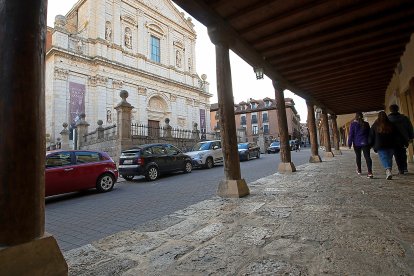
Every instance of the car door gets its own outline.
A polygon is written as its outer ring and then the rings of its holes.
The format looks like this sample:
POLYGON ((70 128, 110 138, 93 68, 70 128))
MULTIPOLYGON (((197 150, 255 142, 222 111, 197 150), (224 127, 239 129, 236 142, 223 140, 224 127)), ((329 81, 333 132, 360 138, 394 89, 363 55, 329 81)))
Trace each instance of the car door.
POLYGON ((167 157, 166 151, 163 145, 155 145, 151 147, 152 155, 151 160, 152 158, 152 162, 156 163, 160 171, 169 171, 170 164, 170 160, 168 160, 168 155, 167 157))
POLYGON ((180 150, 173 146, 173 145, 168 144, 164 146, 167 154, 168 162, 169 167, 168 167, 170 171, 181 170, 184 168, 184 161, 185 157, 180 150))
POLYGON ((214 141, 216 142, 212 142, 211 145, 212 154, 214 159, 214 163, 223 163, 223 154, 221 146, 221 142, 219 141, 214 141), (219 147, 216 149, 214 149, 214 147, 219 147))
POLYGON ((79 190, 88 189, 96 187, 96 182, 98 177, 103 169, 101 168, 105 164, 101 165, 98 163, 102 161, 100 159, 100 155, 98 152, 86 151, 76 151, 74 153, 75 161, 75 165, 74 169, 78 177, 73 181, 72 185, 75 190, 79 190))
POLYGON ((72 184, 76 175, 75 168, 74 167, 72 153, 70 152, 63 151, 61 152, 52 153, 46 156, 45 182, 45 196, 47 196, 65 193, 73 191, 72 184))

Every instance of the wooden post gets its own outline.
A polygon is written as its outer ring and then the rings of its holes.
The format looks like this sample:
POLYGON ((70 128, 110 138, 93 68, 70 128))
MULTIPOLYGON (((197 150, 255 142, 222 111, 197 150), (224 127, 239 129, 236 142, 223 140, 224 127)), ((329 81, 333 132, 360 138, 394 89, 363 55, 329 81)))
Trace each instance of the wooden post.
POLYGON ((280 161, 278 169, 279 172, 295 172, 296 170, 295 166, 291 161, 291 154, 289 142, 289 137, 287 120, 285 104, 284 96, 284 92, 285 86, 279 82, 273 81, 273 85, 275 90, 275 95, 277 110, 277 116, 279 128, 280 142, 280 161))
POLYGON ((325 141, 325 152, 324 156, 327 158, 335 157, 334 156, 334 155, 331 148, 330 136, 329 129, 329 125, 327 113, 325 108, 322 108, 322 112, 321 116, 322 116, 323 129, 325 141))
POLYGON ((311 149, 311 156, 309 162, 311 163, 315 163, 322 162, 320 155, 319 157, 318 149, 317 132, 316 128, 315 113, 314 106, 311 102, 307 101, 306 101, 308 112, 307 123, 310 137, 311 149))
POLYGON ((45 223, 44 202, 45 158, 45 51, 47 0, 15 0, 13 1, 0 1, 0 67, 2 72, 0 76, 0 132, 2 137, 0 145, 0 177, 1 181, 0 194, 0 245, 1 275, 62 275, 67 274, 67 266, 54 238, 44 233, 45 223))
POLYGON ((228 37, 223 30, 220 29, 220 26, 208 27, 208 31, 211 41, 215 44, 216 56, 217 90, 220 131, 222 146, 224 161, 224 169, 225 179, 220 182, 218 187, 217 194, 222 197, 242 197, 248 195, 250 192, 246 182, 241 176, 239 157, 237 143, 237 137, 234 110, 233 93, 232 88, 231 71, 229 53, 229 44, 228 37))
POLYGON ((333 137, 334 145, 334 151, 333 151, 335 155, 342 155, 342 153, 339 147, 339 132, 337 124, 337 116, 334 114, 333 114, 329 117, 331 118, 332 126, 333 137))

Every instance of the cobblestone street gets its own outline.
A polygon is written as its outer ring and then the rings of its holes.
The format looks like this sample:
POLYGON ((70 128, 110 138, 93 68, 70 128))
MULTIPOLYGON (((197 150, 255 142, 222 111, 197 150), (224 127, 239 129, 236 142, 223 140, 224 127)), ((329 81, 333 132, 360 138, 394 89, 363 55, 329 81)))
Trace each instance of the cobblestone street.
POLYGON ((343 149, 343 154, 320 164, 307 164, 299 166, 296 174, 275 174, 248 184, 252 194, 242 199, 225 199, 214 197, 154 221, 149 222, 129 231, 120 232, 88 245, 64 253, 71 275, 267 275, 414 275, 414 187, 413 166, 409 167, 410 175, 394 176, 393 180, 385 180, 385 173, 380 167, 377 155, 373 153, 374 169, 374 180, 355 174, 354 152, 343 149))

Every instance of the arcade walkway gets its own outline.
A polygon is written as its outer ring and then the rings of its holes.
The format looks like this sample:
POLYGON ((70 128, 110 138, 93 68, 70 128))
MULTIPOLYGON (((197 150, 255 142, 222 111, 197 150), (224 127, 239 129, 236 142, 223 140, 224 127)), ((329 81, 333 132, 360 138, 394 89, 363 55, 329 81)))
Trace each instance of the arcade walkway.
POLYGON ((296 173, 283 175, 275 174, 249 184, 251 195, 241 199, 224 199, 215 197, 130 231, 122 232, 64 254, 69 266, 69 275, 266 275, 414 275, 414 166, 408 167, 411 174, 400 176, 396 175, 393 180, 385 180, 385 174, 380 166, 377 155, 373 153, 374 167, 374 179, 356 175, 353 151, 345 149, 343 155, 319 164, 300 165, 296 173))

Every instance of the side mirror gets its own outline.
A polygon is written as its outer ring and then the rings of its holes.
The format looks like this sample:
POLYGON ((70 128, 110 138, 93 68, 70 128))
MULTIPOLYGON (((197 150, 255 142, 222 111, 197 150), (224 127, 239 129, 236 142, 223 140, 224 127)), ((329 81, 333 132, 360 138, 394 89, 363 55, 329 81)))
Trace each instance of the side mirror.
POLYGON ((213 150, 215 150, 219 148, 217 145, 213 147, 213 150))

